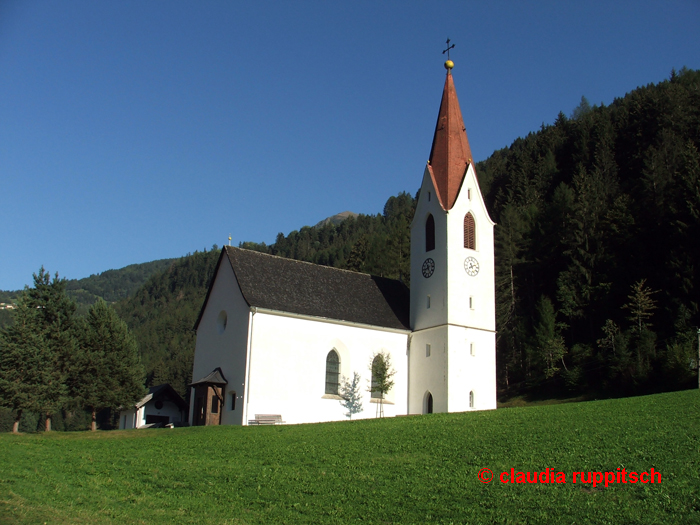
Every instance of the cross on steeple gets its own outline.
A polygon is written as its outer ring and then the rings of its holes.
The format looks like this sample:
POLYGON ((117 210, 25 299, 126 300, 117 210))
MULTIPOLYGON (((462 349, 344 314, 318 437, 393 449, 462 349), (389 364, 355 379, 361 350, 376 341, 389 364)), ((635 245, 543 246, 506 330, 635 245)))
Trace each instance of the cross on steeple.
POLYGON ((455 44, 449 45, 450 43, 450 38, 448 37, 446 41, 447 48, 441 52, 443 54, 447 53, 448 57, 448 60, 450 60, 450 49, 454 48, 455 46, 455 44))

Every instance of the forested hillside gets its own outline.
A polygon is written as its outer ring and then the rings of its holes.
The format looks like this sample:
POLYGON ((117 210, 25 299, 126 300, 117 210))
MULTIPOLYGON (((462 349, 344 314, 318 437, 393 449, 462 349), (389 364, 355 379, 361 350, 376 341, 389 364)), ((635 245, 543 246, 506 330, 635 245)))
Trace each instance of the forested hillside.
POLYGON ((99 297, 110 303, 112 303, 128 297, 141 287, 150 276, 165 269, 171 265, 175 259, 162 259, 145 263, 133 264, 117 270, 110 270, 82 279, 72 279, 67 281, 66 288, 68 294, 78 305, 78 312, 87 311, 87 307, 95 303, 99 297))
MULTIPOLYGON (((130 296, 143 285, 150 276, 168 267, 176 259, 162 259, 145 263, 133 264, 120 269, 110 270, 81 279, 71 279, 66 281, 66 290, 69 297, 77 303, 77 314, 84 315, 93 304, 100 298, 107 302, 112 303, 130 296)), ((0 291, 0 302, 13 304, 21 294, 21 290, 17 291, 0 291)), ((12 310, 0 310, 0 328, 10 325, 12 319, 12 310)))
MULTIPOLYGON (((659 84, 641 87, 607 106, 590 106, 585 98, 568 118, 561 112, 555 122, 520 139, 476 166, 480 184, 496 226, 497 310, 497 365, 500 397, 526 393, 532 395, 625 394, 678 388, 691 382, 697 357, 696 328, 699 324, 700 234, 700 72, 685 69, 659 84)), ((219 255, 218 247, 184 257, 154 275, 132 296, 115 305, 137 338, 151 385, 168 381, 183 395, 190 378, 196 336, 192 330, 219 255)), ((351 217, 339 224, 328 223, 278 235, 273 245, 244 242, 239 246, 272 254, 409 281, 410 227, 416 202, 409 193, 389 198, 381 214, 351 217)), ((418 167, 412 184, 418 184, 422 167, 418 167)))
MULTIPOLYGON (((125 298, 132 294, 141 287, 150 276, 167 268, 175 259, 163 259, 145 263, 133 264, 120 269, 112 269, 80 279, 66 279, 66 290, 68 294, 77 304, 80 309, 87 311, 88 307, 96 302, 97 298, 101 298, 107 302, 112 303, 125 298)), ((16 291, 0 291, 0 302, 12 303, 20 296, 21 290, 16 291)))
POLYGON ((684 70, 659 84, 640 87, 607 107, 590 107, 584 98, 570 119, 560 114, 555 123, 495 153, 477 168, 496 227, 498 370, 500 386, 510 392, 526 390, 550 394, 563 391, 628 393, 677 387, 687 382, 696 363, 695 328, 699 326, 700 278, 700 72, 684 70))
POLYGON ((147 386, 169 383, 184 397, 191 378, 195 341, 193 327, 203 301, 219 255, 218 249, 215 245, 211 251, 195 252, 176 261, 165 270, 154 275, 132 296, 116 304, 115 309, 131 329, 138 342, 144 366, 148 375, 147 386))
POLYGON ((415 208, 415 201, 410 194, 403 192, 397 196, 388 198, 381 215, 360 215, 349 218, 337 225, 327 222, 318 227, 304 227, 285 236, 279 233, 274 244, 268 246, 263 243, 243 242, 240 247, 280 256, 402 280, 410 285, 410 227, 415 208))

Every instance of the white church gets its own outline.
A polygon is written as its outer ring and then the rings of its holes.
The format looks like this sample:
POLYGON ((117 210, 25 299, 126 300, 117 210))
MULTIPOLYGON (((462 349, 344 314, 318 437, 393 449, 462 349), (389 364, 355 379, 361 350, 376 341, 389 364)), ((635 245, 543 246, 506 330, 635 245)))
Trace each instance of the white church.
POLYGON ((394 385, 381 400, 385 416, 496 409, 495 327, 494 224, 489 216, 479 186, 451 72, 453 62, 445 62, 447 73, 429 160, 425 169, 411 232, 411 290, 399 281, 297 261, 227 246, 222 251, 195 329, 197 333, 191 390, 189 420, 192 425, 285 423, 289 424, 347 420, 339 388, 342 379, 360 373, 363 410, 354 418, 375 418, 379 392, 370 392, 371 378, 370 361, 379 351, 389 355, 394 374, 394 385))

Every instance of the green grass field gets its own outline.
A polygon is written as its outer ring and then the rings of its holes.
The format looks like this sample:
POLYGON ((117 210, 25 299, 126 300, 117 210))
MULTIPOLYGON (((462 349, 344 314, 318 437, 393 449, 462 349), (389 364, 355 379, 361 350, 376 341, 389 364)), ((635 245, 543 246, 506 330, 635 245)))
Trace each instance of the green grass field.
POLYGON ((488 412, 422 416, 297 426, 192 428, 88 433, 0 435, 0 523, 153 524, 205 523, 210 524, 283 523, 584 523, 637 524, 700 523, 700 392, 688 391, 635 398, 507 409, 488 412), (599 485, 572 483, 572 472, 649 471, 652 467, 662 475, 661 482, 599 485), (505 484, 498 479, 503 471, 542 472, 548 467, 565 474, 567 483, 505 484), (496 474, 489 484, 480 483, 477 473, 486 466, 496 474))

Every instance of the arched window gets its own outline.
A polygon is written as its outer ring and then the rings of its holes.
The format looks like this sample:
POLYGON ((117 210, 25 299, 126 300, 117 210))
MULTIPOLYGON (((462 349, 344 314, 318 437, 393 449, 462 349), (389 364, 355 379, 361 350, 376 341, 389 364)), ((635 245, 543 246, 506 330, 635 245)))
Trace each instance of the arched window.
POLYGON ((474 408, 474 392, 472 391, 470 391, 469 396, 469 406, 470 408, 474 408))
POLYGON ((433 412, 433 397, 431 393, 429 392, 428 391, 425 397, 425 402, 424 413, 427 414, 432 414, 433 412))
POLYGON ((426 251, 430 251, 435 249, 435 222, 433 217, 430 213, 426 221, 425 229, 426 251))
POLYGON ((339 395, 339 378, 340 374, 339 357, 335 350, 331 350, 327 355, 326 364, 326 380, 325 393, 339 395))
POLYGON ((475 222, 471 212, 466 214, 464 221, 464 247, 466 248, 475 250, 475 222))

